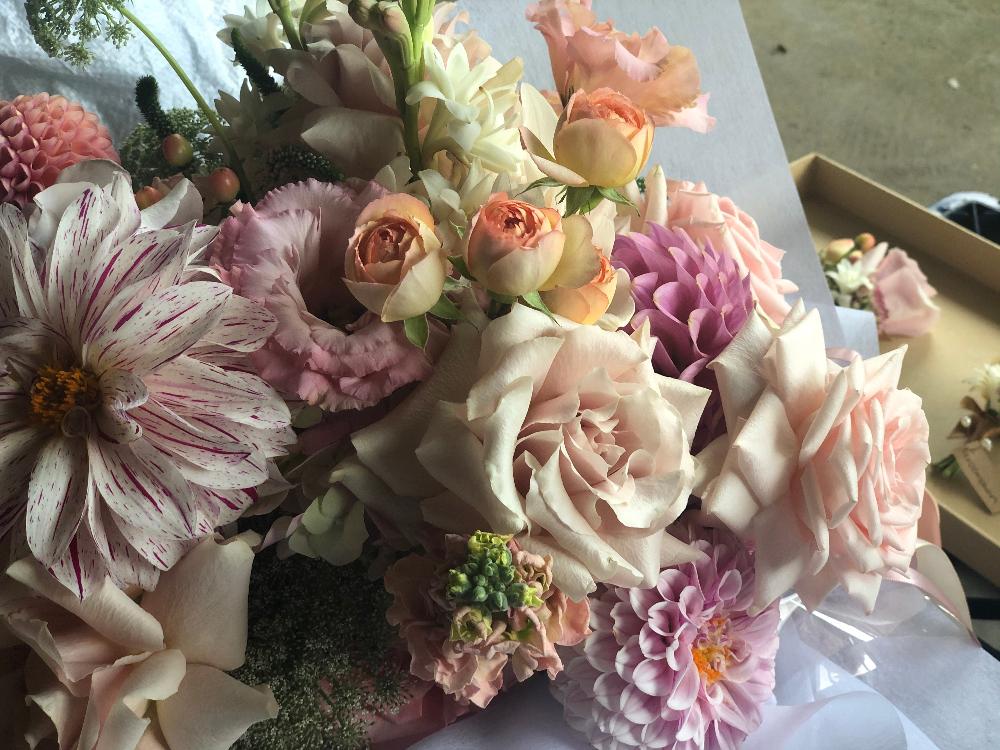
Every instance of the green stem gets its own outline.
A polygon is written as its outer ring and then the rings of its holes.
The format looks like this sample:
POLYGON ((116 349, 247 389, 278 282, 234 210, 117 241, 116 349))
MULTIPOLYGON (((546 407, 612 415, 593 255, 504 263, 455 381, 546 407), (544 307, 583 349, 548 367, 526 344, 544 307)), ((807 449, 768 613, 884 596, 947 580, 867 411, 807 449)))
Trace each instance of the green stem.
POLYGON ((240 181, 243 190, 249 195, 250 189, 250 183, 245 174, 240 160, 234 147, 226 135, 221 122, 217 114, 200 93, 184 70, 170 52, 147 26, 125 6, 121 5, 119 9, 122 15, 138 29, 153 45, 160 53, 192 96, 198 106, 212 127, 227 153, 230 164, 240 181))
POLYGON ((304 50, 305 47, 302 41, 288 5, 284 0, 268 0, 270 6, 272 10, 278 17, 281 22, 287 38, 290 45, 293 49, 304 50))

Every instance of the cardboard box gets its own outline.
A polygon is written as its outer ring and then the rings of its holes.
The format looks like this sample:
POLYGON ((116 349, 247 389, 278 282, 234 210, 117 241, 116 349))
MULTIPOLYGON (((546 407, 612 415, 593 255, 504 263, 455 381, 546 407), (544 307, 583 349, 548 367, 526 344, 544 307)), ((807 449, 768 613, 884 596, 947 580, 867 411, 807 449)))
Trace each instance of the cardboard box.
MULTIPOLYGON (((810 154, 792 163, 791 168, 817 248, 825 246, 831 239, 856 236, 864 230, 907 251, 919 264, 939 293, 935 300, 941 308, 941 317, 933 332, 915 339, 881 339, 882 351, 908 345, 901 382, 922 397, 929 422, 932 459, 936 461, 951 453, 955 444, 947 437, 964 412, 958 404, 970 387, 963 381, 981 364, 1000 359, 1000 247, 935 214, 912 201, 819 154, 810 154)), ((963 476, 947 480, 930 471, 927 487, 940 503, 943 547, 995 584, 1000 586, 1000 514, 991 514, 963 476)))

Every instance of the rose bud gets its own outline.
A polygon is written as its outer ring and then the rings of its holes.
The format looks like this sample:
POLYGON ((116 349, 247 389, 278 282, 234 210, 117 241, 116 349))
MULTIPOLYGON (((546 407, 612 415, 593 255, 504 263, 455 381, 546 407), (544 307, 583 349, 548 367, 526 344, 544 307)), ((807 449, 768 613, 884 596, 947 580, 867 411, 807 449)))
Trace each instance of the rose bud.
POLYGON ((858 235, 854 240, 856 247, 863 252, 867 252, 876 246, 876 238, 870 233, 866 232, 858 235))
POLYGON ((565 236, 561 229, 561 218, 557 209, 541 208, 526 202, 508 198, 507 193, 499 193, 492 196, 473 219, 465 248, 465 262, 476 280, 490 291, 501 295, 519 296, 539 290, 557 269, 563 254, 565 236))
POLYGON ((559 120, 553 141, 554 155, 558 164, 578 174, 588 185, 617 188, 634 181, 645 165, 649 157, 653 139, 654 127, 643 111, 636 107, 628 98, 609 88, 601 88, 590 93, 580 90, 573 94, 559 120))
POLYGON ((830 263, 834 264, 838 262, 854 249, 854 241, 849 239, 837 239, 830 242, 821 254, 822 260, 826 263, 830 263))
POLYGON ((601 318, 611 305, 617 285, 616 271, 594 242, 594 230, 589 220, 585 216, 576 215, 564 219, 563 226, 566 237, 566 245, 559 268, 547 282, 541 295, 547 307, 554 313, 580 324, 591 325, 601 318))
POLYGON ((405 194, 392 194, 370 203, 358 218, 355 232, 349 243, 345 263, 345 281, 352 294, 366 307, 387 322, 394 322, 422 315, 437 303, 443 290, 446 273, 446 263, 441 244, 434 232, 434 221, 427 206, 416 198, 405 194))

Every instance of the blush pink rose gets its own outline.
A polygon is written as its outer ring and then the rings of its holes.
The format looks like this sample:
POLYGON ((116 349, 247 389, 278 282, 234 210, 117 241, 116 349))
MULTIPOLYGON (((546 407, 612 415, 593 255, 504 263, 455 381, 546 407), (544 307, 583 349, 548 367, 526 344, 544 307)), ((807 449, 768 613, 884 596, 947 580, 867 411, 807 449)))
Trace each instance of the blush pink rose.
POLYGON ((904 348, 864 361, 858 357, 843 367, 827 359, 819 314, 796 304, 779 332, 772 331, 759 315, 752 316, 729 348, 710 366, 717 374, 731 441, 719 475, 704 495, 704 508, 755 547, 757 556, 754 610, 758 612, 793 587, 809 607, 816 607, 838 583, 871 611, 883 577, 891 571, 906 571, 914 554, 928 462, 928 425, 918 395, 898 387, 904 348))
POLYGON ((938 291, 931 285, 917 263, 905 251, 893 247, 878 266, 872 277, 874 288, 872 297, 880 332, 885 335, 913 337, 920 336, 930 331, 940 317, 940 309, 932 300, 938 291))
POLYGON ((527 16, 546 39, 555 83, 563 102, 567 101, 574 91, 610 88, 629 98, 638 107, 644 110, 655 125, 684 127, 706 133, 716 122, 707 113, 707 95, 700 94, 700 74, 693 54, 689 48, 669 44, 663 33, 655 27, 642 36, 620 32, 609 22, 598 23, 588 0, 544 0, 528 7, 527 16))
POLYGON ((264 348, 254 354, 253 360, 262 377, 284 394, 333 411, 370 408, 401 387, 426 377, 432 368, 425 354, 407 341, 400 324, 388 324, 364 310, 343 284, 345 253, 359 217, 367 205, 385 195, 384 189, 374 183, 351 180, 337 185, 309 180, 270 191, 256 206, 240 205, 236 215, 222 223, 220 233, 209 249, 208 260, 222 278, 242 296, 259 301, 278 318, 278 327, 264 348))
POLYGON ((764 312, 774 323, 781 324, 790 308, 784 296, 799 291, 794 283, 782 277, 781 263, 785 252, 762 239, 755 221, 729 198, 719 196, 708 191, 705 184, 686 181, 667 181, 668 215, 666 224, 672 229, 683 229, 690 238, 703 248, 707 242, 719 253, 728 255, 735 260, 742 274, 749 274, 753 296, 764 312))
POLYGON ((600 583, 628 586, 652 586, 665 560, 691 559, 692 549, 667 535, 664 529, 686 509, 696 473, 689 446, 709 394, 704 388, 655 374, 652 362, 653 343, 645 327, 633 334, 549 319, 542 313, 516 303, 510 313, 491 322, 481 334, 470 325, 456 325, 432 377, 384 420, 351 436, 360 461, 399 495, 400 515, 418 499, 425 521, 444 530, 467 534, 482 528, 513 536, 523 550, 553 557, 554 584, 574 600, 580 600, 600 583))

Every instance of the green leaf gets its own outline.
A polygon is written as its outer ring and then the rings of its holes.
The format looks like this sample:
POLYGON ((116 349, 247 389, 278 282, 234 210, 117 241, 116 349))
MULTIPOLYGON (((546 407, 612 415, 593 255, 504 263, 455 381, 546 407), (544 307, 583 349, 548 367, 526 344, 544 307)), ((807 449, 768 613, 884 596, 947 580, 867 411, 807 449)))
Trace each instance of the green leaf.
POLYGON ((521 298, 527 305, 547 315, 551 320, 555 321, 554 315, 544 302, 541 297, 539 292, 535 291, 521 296, 521 298))
POLYGON ((449 298, 443 294, 438 301, 428 312, 434 316, 444 320, 460 320, 465 317, 456 304, 449 298))
POLYGON ((429 335, 429 326, 425 315, 421 315, 404 320, 404 330, 408 340, 414 345, 421 349, 425 349, 429 335))
POLYGON ((634 206, 634 204, 628 197, 621 193, 619 189, 615 188, 605 188, 598 188, 599 193, 605 198, 617 204, 623 205, 634 206))
POLYGON ((464 239, 467 232, 467 227, 456 223, 453 221, 449 221, 450 225, 456 233, 460 239, 464 239))
POLYGON ((559 187, 563 186, 563 183, 551 177, 542 177, 530 184, 518 193, 516 197, 517 197, 534 189, 541 187, 559 187))
POLYGON ((588 186, 586 187, 568 187, 566 191, 565 202, 566 209, 564 215, 569 216, 579 213, 584 214, 594 209, 598 204, 602 198, 599 188, 588 186))
POLYGON ((457 291, 465 289, 469 287, 468 281, 464 278, 456 278, 449 276, 445 278, 444 289, 447 292, 457 291))
POLYGON ((463 277, 473 280, 475 279, 468 267, 464 259, 461 255, 455 255, 448 258, 452 265, 463 277))
POLYGON ((512 305, 516 301, 517 297, 509 295, 505 295, 497 293, 490 291, 489 296, 494 300, 502 304, 512 305))

